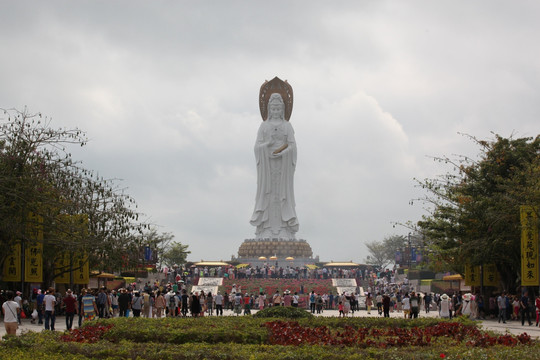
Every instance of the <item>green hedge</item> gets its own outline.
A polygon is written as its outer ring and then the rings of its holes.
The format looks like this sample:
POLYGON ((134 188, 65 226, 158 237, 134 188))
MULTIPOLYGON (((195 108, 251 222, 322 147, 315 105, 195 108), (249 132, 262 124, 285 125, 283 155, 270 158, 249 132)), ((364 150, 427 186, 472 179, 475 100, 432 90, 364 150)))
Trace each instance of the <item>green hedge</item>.
POLYGON ((290 307, 275 306, 267 308, 257 312, 254 316, 256 318, 283 318, 287 319, 314 318, 314 315, 308 311, 302 308, 294 307, 290 307))
MULTIPOLYGON (((414 346, 383 348, 378 347, 332 346, 313 345, 291 346, 269 345, 270 333, 264 325, 272 319, 245 317, 168 318, 164 319, 122 318, 103 320, 88 323, 80 332, 91 331, 96 327, 112 327, 105 332, 101 340, 95 343, 67 342, 62 340, 78 333, 44 332, 37 333, 31 332, 16 337, 6 336, 0 344, 0 359, 30 360, 69 359, 154 359, 158 360, 175 359, 275 359, 281 360, 292 359, 439 359, 443 356, 447 359, 540 359, 540 345, 536 344, 530 345, 478 347, 470 346, 464 341, 455 345, 455 338, 440 338, 431 345, 422 347, 414 346)), ((334 318, 311 317, 294 320, 303 327, 326 327, 340 333, 347 326, 354 328, 420 328, 437 324, 440 320, 428 318, 415 320, 370 318, 334 318)), ((459 320, 468 326, 477 326, 471 321, 459 320)))
POLYGON ((144 359, 153 360, 184 359, 188 360, 203 359, 262 359, 277 360, 300 359, 360 359, 364 360, 377 359, 387 360, 404 359, 440 359, 443 353, 445 359, 492 359, 506 360, 510 359, 529 360, 536 360, 540 358, 540 349, 536 347, 518 347, 510 348, 499 346, 488 348, 473 348, 465 346, 419 348, 417 347, 382 349, 377 348, 359 349, 352 347, 313 346, 284 346, 225 344, 208 344, 202 343, 180 344, 149 343, 139 344, 127 341, 116 343, 102 342, 94 344, 65 343, 60 347, 53 346, 50 350, 46 346, 32 349, 10 348, 2 348, 2 358, 7 359, 27 360, 72 359, 76 360, 87 359, 144 359))

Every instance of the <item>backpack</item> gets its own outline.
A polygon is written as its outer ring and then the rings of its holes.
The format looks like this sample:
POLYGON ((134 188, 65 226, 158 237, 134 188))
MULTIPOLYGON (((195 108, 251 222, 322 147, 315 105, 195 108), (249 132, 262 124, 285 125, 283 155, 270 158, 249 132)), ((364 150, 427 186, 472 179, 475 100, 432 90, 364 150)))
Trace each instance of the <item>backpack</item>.
POLYGON ((175 295, 171 295, 169 299, 169 307, 174 308, 176 305, 175 297, 176 297, 175 295))

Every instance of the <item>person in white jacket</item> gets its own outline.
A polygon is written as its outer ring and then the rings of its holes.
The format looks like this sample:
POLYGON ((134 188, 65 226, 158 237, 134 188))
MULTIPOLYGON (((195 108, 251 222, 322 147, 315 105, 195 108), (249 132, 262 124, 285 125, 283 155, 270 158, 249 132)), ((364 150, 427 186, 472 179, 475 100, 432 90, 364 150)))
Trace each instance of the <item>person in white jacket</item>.
POLYGON ((2 312, 4 316, 4 323, 7 335, 15 335, 18 327, 18 317, 20 313, 21 309, 18 303, 14 301, 14 295, 12 291, 8 291, 6 295, 7 295, 7 299, 2 306, 2 312))
POLYGON ((451 303, 449 298, 447 294, 443 294, 441 297, 440 304, 440 310, 439 314, 441 318, 450 318, 450 305, 451 303))

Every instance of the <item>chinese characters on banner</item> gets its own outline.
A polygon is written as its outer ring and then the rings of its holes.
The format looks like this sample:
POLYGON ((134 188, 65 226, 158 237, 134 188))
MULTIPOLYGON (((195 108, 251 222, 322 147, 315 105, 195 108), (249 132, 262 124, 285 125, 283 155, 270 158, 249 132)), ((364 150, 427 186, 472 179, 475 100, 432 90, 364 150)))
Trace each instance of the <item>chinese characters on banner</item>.
POLYGON ((30 213, 28 217, 28 221, 26 229, 28 238, 32 241, 26 244, 25 253, 25 262, 24 267, 25 277, 24 282, 42 282, 43 266, 42 254, 43 248, 43 219, 41 216, 30 213))
MULTIPOLYGON (((89 265, 86 256, 74 254, 72 260, 71 264, 71 268, 73 273, 73 283, 85 285, 89 283, 89 265)), ((55 277, 55 282, 59 284, 70 284, 70 252, 64 252, 60 258, 55 262, 55 273, 60 274, 55 277)))
POLYGON ((520 208, 520 216, 522 228, 521 241, 521 282, 522 286, 539 286, 538 237, 538 229, 536 207, 523 205, 520 208))
POLYGON ((70 253, 66 251, 67 252, 63 252, 55 262, 55 267, 54 271, 56 276, 55 277, 55 282, 59 284, 70 284, 70 253))
POLYGON ((74 284, 83 284, 85 285, 89 283, 89 266, 88 257, 84 255, 75 255, 73 259, 73 276, 74 284))
MULTIPOLYGON (((29 241, 25 242, 24 261, 24 281, 38 283, 43 282, 43 217, 29 213, 26 230, 29 241)), ((64 251, 55 262, 55 273, 59 274, 55 279, 55 283, 70 283, 70 274, 69 269, 72 264, 74 284, 81 284, 85 285, 89 283, 89 271, 88 256, 74 254, 70 263, 70 253, 64 251)), ((21 263, 22 251, 21 244, 15 244, 6 258, 3 269, 3 280, 13 282, 21 281, 22 272, 21 263)), ((84 236, 87 232, 88 222, 86 214, 68 217, 74 227, 79 226, 78 233, 84 236)))
POLYGON ((465 265, 465 285, 470 286, 480 286, 481 284, 480 280, 481 272, 481 268, 482 267, 478 266, 465 265))
POLYGON ((41 242, 28 245, 25 252, 25 282, 34 282, 39 283, 43 282, 42 275, 43 271, 42 252, 42 248, 43 246, 41 242))
POLYGON ((6 259, 4 263, 3 280, 7 282, 17 282, 21 281, 21 244, 15 244, 12 248, 10 253, 6 259))
MULTIPOLYGON (((73 280, 75 284, 88 284, 89 280, 89 269, 87 257, 76 253, 65 251, 67 252, 62 253, 55 263, 55 274, 58 274, 55 279, 55 283, 62 283, 69 284, 71 281, 71 273, 73 273, 73 280)), ((71 239, 84 239, 88 237, 88 216, 85 214, 77 214, 71 215, 65 214, 58 217, 58 223, 65 227, 65 232, 61 232, 60 235, 61 239, 67 242, 71 239)))
POLYGON ((498 274, 497 268, 495 264, 489 264, 483 266, 483 284, 484 286, 488 286, 497 287, 499 284, 499 272, 498 274))

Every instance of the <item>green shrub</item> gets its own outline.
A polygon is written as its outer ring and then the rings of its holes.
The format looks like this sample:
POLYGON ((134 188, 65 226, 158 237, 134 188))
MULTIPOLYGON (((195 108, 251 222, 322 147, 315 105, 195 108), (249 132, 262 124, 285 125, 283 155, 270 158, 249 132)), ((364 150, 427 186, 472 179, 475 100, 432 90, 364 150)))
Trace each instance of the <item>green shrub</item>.
POLYGON ((301 325, 314 327, 317 326, 326 326, 335 329, 342 329, 348 326, 355 328, 383 328, 387 327, 402 328, 408 328, 432 326, 441 322, 459 322, 467 326, 477 326, 477 322, 465 317, 453 318, 452 320, 448 319, 430 318, 407 319, 401 318, 389 318, 367 317, 348 317, 344 318, 334 317, 310 317, 312 318, 298 320, 301 325))
POLYGON ((206 343, 173 344, 161 343, 139 343, 124 341, 116 344, 104 341, 95 344, 67 343, 61 349, 49 350, 38 347, 37 349, 1 348, 1 359, 33 360, 38 359, 42 360, 64 359, 73 360, 96 359, 114 359, 163 360, 184 359, 188 360, 203 359, 265 359, 269 360, 318 359, 332 360, 336 359, 389 360, 409 359, 424 360, 440 359, 444 353, 444 359, 475 359, 506 360, 510 359, 529 360, 536 360, 540 358, 540 346, 525 346, 509 347, 497 346, 489 348, 476 348, 464 345, 424 347, 384 348, 371 347, 365 349, 343 346, 289 346, 267 345, 248 345, 229 343, 210 344, 206 343))
POLYGON ((294 307, 290 307, 274 306, 275 307, 270 307, 262 310, 256 313, 253 317, 260 318, 284 318, 291 319, 310 318, 314 318, 314 315, 307 311, 301 308, 294 307))
MULTIPOLYGON (((281 321, 251 316, 239 317, 221 317, 149 319, 118 318, 87 322, 89 329, 97 324, 110 324, 114 325, 95 343, 69 342, 63 341, 62 332, 29 332, 16 337, 6 336, 0 343, 0 359, 35 360, 65 359, 70 360, 101 359, 126 359, 151 360, 184 359, 268 359, 272 360, 305 359, 360 359, 364 360, 433 359, 485 359, 506 360, 510 359, 531 360, 540 359, 540 344, 534 340, 530 345, 500 346, 478 346, 471 344, 470 337, 459 338, 455 336, 434 336, 428 345, 420 346, 405 345, 401 346, 386 345, 390 340, 398 338, 380 333, 375 337, 373 329, 397 328, 420 333, 419 329, 445 321, 429 318, 413 320, 406 319, 314 317, 302 309, 276 307, 271 309, 283 318, 284 312, 303 310, 307 317, 282 322, 295 323, 308 328, 326 327, 331 337, 354 336, 355 329, 370 328, 369 337, 375 341, 369 346, 289 345, 270 345, 272 333, 262 324, 281 321)), ((463 325, 475 328, 476 323, 463 319, 463 325)))
POLYGON ((260 344, 266 341, 268 332, 260 326, 262 320, 257 320, 250 317, 205 317, 203 318, 168 318, 156 319, 134 318, 120 318, 100 320, 103 324, 115 324, 104 336, 105 340, 116 343, 125 340, 141 343, 147 343, 151 342, 181 344, 186 343, 225 343, 232 342, 240 344, 260 344))

